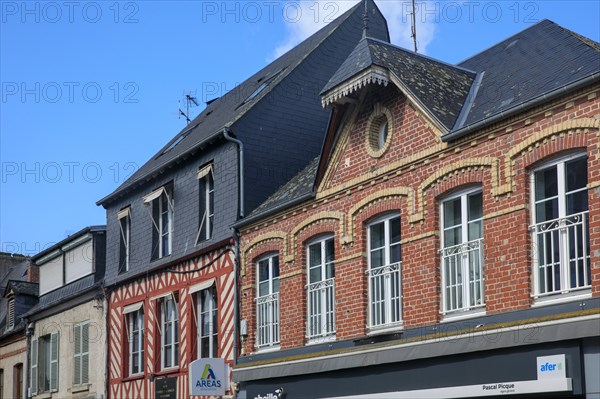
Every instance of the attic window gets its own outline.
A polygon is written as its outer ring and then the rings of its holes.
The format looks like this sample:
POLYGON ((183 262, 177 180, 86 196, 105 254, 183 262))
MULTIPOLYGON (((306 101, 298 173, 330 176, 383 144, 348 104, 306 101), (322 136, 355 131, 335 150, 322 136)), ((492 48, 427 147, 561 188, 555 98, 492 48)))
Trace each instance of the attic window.
POLYGON ((189 131, 183 134, 182 134, 173 141, 161 154, 162 155, 170 151, 174 148, 188 135, 189 131))
POLYGON ((381 157, 389 147, 391 142, 393 130, 392 116, 390 111, 379 104, 376 104, 373 112, 367 122, 366 137, 366 148, 369 155, 375 158, 381 157))
POLYGON ((260 83, 259 87, 251 94, 245 99, 241 105, 245 104, 251 101, 255 98, 278 76, 288 67, 285 67, 268 77, 266 76, 260 78, 256 83, 260 83))

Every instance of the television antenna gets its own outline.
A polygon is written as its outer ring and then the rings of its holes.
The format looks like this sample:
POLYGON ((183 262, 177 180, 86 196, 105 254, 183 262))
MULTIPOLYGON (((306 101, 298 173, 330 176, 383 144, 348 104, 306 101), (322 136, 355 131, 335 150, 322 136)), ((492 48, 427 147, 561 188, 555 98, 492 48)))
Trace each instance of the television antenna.
POLYGON ((185 95, 186 108, 185 113, 181 108, 181 101, 178 101, 178 116, 179 120, 182 116, 186 119, 186 124, 189 124, 191 122, 189 109, 191 108, 189 107, 194 107, 199 106, 199 103, 196 97, 195 98, 195 93, 190 92, 186 94, 185 95))
POLYGON ((417 43, 416 21, 416 9, 415 0, 412 0, 412 10, 411 17, 412 15, 411 21, 412 19, 411 34, 412 39, 413 37, 414 49, 414 53, 418 52, 417 43))

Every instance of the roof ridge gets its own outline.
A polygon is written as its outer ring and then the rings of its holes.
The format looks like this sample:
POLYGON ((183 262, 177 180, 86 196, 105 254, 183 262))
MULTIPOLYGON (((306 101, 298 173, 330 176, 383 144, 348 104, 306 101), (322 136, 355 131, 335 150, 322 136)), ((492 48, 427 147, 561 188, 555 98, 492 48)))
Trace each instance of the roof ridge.
POLYGON ((575 38, 594 50, 598 52, 600 52, 600 43, 592 39, 577 33, 571 30, 560 25, 556 24, 559 28, 563 30, 569 34, 575 37, 575 38))
POLYGON ((476 75, 478 73, 470 69, 453 64, 447 62, 427 55, 412 51, 403 47, 390 43, 381 40, 376 38, 367 37, 367 39, 377 42, 397 50, 399 50, 409 54, 410 55, 426 59, 437 63, 443 65, 465 72, 471 73, 476 75))

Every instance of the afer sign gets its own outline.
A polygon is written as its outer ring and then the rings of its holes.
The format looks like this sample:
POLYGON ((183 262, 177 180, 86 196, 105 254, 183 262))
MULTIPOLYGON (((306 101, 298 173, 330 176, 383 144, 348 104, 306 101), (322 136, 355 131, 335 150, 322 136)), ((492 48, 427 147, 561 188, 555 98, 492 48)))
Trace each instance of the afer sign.
POLYGON ((190 391, 190 396, 220 396, 224 395, 228 385, 225 364, 223 359, 219 358, 203 358, 190 363, 189 369, 190 391))
POLYGON ((541 357, 537 357, 537 376, 538 380, 545 379, 566 378, 566 363, 565 354, 560 355, 546 356, 541 357))

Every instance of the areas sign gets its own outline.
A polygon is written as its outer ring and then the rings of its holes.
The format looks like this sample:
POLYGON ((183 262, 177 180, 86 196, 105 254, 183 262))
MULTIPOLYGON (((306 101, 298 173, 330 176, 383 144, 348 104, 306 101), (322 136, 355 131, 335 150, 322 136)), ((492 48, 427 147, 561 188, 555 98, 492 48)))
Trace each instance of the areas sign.
POLYGON ((220 396, 225 395, 227 378, 224 360, 220 358, 203 358, 190 363, 189 369, 190 391, 190 396, 220 396))

